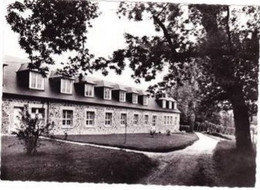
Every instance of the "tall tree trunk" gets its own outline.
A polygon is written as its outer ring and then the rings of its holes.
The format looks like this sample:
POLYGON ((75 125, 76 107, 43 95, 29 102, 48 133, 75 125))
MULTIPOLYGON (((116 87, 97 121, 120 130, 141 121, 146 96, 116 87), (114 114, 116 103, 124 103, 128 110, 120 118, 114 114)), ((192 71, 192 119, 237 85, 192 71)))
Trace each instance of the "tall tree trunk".
POLYGON ((248 107, 246 106, 242 91, 242 90, 237 89, 233 91, 231 98, 231 103, 233 108, 235 125, 235 129, 236 129, 235 133, 236 139, 236 146, 237 150, 242 151, 251 151, 252 149, 251 139, 250 134, 250 125, 249 118, 248 107))

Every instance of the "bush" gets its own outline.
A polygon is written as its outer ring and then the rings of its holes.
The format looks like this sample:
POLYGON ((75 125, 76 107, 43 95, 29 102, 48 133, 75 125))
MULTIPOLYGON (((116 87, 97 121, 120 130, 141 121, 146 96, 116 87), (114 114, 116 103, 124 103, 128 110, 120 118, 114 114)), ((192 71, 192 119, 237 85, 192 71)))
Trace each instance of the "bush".
POLYGON ((180 131, 182 131, 189 132, 190 130, 190 126, 188 125, 180 125, 180 131))
POLYGON ((169 136, 171 136, 171 132, 168 128, 166 131, 166 135, 169 136))
POLYGON ((156 130, 154 129, 150 129, 150 133, 151 137, 154 137, 155 133, 156 135, 156 130))
POLYGON ((34 119, 28 111, 28 106, 24 106, 24 111, 19 113, 21 114, 21 118, 19 118, 20 122, 20 127, 16 129, 18 130, 12 132, 12 134, 15 134, 22 143, 24 145, 26 152, 26 154, 31 155, 33 155, 37 153, 37 149, 40 145, 38 142, 39 137, 43 135, 48 135, 51 127, 55 127, 53 121, 52 123, 44 124, 44 122, 42 118, 41 119, 37 113, 34 119))

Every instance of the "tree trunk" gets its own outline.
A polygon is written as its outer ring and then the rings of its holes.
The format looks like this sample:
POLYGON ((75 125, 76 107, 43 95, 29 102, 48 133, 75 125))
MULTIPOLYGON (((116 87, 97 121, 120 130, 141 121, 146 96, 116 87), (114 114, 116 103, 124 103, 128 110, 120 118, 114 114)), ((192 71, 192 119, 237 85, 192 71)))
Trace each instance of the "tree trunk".
POLYGON ((237 150, 242 151, 251 151, 252 149, 251 139, 250 134, 250 126, 248 109, 245 103, 245 102, 242 91, 237 89, 233 91, 233 95, 231 97, 231 103, 233 108, 235 125, 236 132, 235 130, 236 142, 236 146, 237 150))

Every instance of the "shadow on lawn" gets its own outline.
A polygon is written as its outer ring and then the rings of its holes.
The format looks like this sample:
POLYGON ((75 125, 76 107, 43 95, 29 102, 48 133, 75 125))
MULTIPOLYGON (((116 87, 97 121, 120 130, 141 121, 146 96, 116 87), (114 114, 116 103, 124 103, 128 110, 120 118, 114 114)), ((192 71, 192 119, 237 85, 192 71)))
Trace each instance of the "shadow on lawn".
POLYGON ((1 180, 8 180, 33 181, 46 181, 69 182, 83 182, 106 183, 125 183, 132 184, 137 182, 141 178, 149 174, 152 168, 156 167, 157 163, 151 160, 146 156, 142 154, 132 153, 98 148, 61 143, 45 140, 41 140, 46 146, 41 146, 38 150, 39 152, 34 156, 29 156, 25 154, 22 146, 18 143, 14 146, 9 146, 18 141, 15 137, 2 137, 1 166, 1 180))
POLYGON ((214 153, 213 158, 215 162, 216 168, 216 172, 219 178, 220 182, 221 183, 217 186, 239 187, 254 187, 255 185, 256 163, 256 156, 255 152, 253 153, 249 153, 245 154, 241 152, 238 152, 235 148, 235 142, 229 141, 220 141, 217 146, 214 153))

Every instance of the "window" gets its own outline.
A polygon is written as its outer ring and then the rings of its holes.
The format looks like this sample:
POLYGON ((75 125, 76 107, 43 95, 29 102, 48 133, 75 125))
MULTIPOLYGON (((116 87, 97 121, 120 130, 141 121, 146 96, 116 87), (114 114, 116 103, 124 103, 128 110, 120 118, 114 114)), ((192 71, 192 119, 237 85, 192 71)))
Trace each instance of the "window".
POLYGON ((31 111, 31 116, 34 117, 37 115, 39 119, 43 119, 45 114, 45 112, 44 108, 32 108, 31 111))
POLYGON ((63 126, 72 127, 73 123, 73 111, 71 110, 63 110, 62 115, 62 124, 63 126))
POLYGON ((164 116, 164 124, 167 125, 172 125, 173 123, 173 117, 171 116, 164 116))
POLYGON ((144 117, 144 124, 146 124, 146 126, 149 122, 149 117, 150 116, 146 115, 144 117))
POLYGON ((143 105, 148 105, 148 97, 147 96, 143 96, 143 105))
POLYGON ((44 79, 42 75, 42 74, 34 72, 30 72, 29 77, 30 78, 29 81, 29 88, 34 89, 44 90, 44 79))
POLYGON ((110 100, 111 98, 111 89, 109 88, 104 88, 104 99, 110 100))
POLYGON ((162 100, 162 108, 166 108, 166 100, 162 100))
POLYGON ((154 115, 152 118, 152 126, 155 126, 156 124, 157 116, 154 115))
POLYGON ((121 115, 121 119, 120 124, 122 125, 126 125, 127 121, 127 114, 123 113, 121 115))
POLYGON ((95 112, 93 111, 87 111, 86 114, 86 125, 89 126, 94 126, 95 122, 95 112))
POLYGON ((61 79, 61 83, 60 92, 63 93, 68 94, 72 94, 72 80, 66 79, 61 79))
POLYGON ((172 103, 173 102, 169 101, 169 109, 172 109, 172 103))
POLYGON ((112 125, 112 113, 105 113, 105 125, 112 125))
POLYGON ((164 124, 166 125, 167 116, 164 116, 164 124))
POLYGON ((90 84, 85 84, 85 96, 90 97, 94 97, 94 85, 90 84))
POLYGON ((126 94, 124 91, 119 91, 119 101, 121 102, 125 102, 126 98, 125 100, 126 94))
POLYGON ((139 116, 138 114, 134 114, 133 123, 135 125, 137 125, 138 124, 139 116))
POLYGON ((137 104, 138 99, 138 95, 136 94, 132 94, 132 102, 133 104, 137 104))

